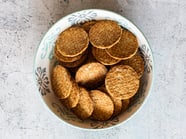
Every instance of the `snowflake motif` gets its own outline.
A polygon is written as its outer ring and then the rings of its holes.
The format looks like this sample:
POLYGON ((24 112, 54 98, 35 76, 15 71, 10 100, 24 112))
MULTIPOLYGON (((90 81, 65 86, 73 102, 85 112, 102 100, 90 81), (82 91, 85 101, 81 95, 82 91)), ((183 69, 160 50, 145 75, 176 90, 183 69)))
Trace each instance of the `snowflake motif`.
POLYGON ((48 93, 50 93, 49 84, 49 80, 47 76, 46 75, 46 68, 37 67, 36 71, 35 72, 37 83, 37 84, 39 88, 39 93, 40 91, 42 96, 43 96, 47 94, 48 93))
POLYGON ((82 12, 76 13, 69 17, 68 20, 72 25, 77 24, 83 23, 87 21, 93 20, 97 15, 98 14, 92 11, 84 11, 82 12))
POLYGON ((149 49, 146 45, 142 45, 140 50, 140 54, 141 54, 145 62, 145 71, 147 71, 147 73, 150 73, 152 69, 152 61, 150 57, 151 57, 149 50, 149 49))
POLYGON ((112 119, 107 121, 93 121, 91 124, 90 122, 90 126, 94 128, 95 129, 101 128, 108 127, 112 125, 116 125, 119 121, 119 119, 120 118, 116 117, 112 119))

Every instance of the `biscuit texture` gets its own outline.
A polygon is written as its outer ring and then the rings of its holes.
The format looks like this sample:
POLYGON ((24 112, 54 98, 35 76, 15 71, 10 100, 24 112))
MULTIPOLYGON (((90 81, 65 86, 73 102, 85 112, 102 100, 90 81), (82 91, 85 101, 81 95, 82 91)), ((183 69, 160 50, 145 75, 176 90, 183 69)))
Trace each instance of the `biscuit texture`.
POLYGON ((56 42, 56 44, 59 49, 60 53, 64 56, 69 57, 73 57, 83 53, 88 47, 89 41, 88 35, 84 29, 79 27, 71 27, 61 33, 58 38, 56 42))
POLYGON ((75 61, 71 62, 59 62, 65 67, 70 68, 74 68, 80 66, 82 64, 84 64, 82 63, 86 60, 87 54, 86 52, 84 55, 81 55, 83 56, 79 59, 75 61))
POLYGON ((94 110, 91 117, 96 120, 101 120, 99 121, 107 120, 112 116, 114 109, 114 105, 110 97, 104 93, 99 90, 92 90, 90 93, 90 95, 93 101, 94 105, 94 110))
POLYGON ((125 65, 119 65, 112 67, 106 76, 105 83, 106 89, 109 94, 114 98, 123 99, 128 99, 135 95, 139 87, 139 79, 137 74, 135 70, 129 66, 125 65))
POLYGON ((113 65, 119 62, 121 61, 112 57, 107 53, 105 49, 101 49, 94 47, 92 47, 92 52, 93 56, 97 59, 96 60, 105 65, 113 65))
POLYGON ((128 65, 132 67, 137 73, 139 77, 139 78, 143 75, 144 69, 144 61, 140 54, 137 53, 137 54, 132 57, 132 58, 125 60, 121 61, 121 64, 128 65))
POLYGON ((54 92, 59 99, 63 99, 67 98, 70 94, 71 89, 72 87, 72 83, 73 85, 72 79, 70 74, 66 68, 60 65, 56 65, 58 66, 55 66, 52 72, 52 87, 54 92))
POLYGON ((135 55, 138 49, 138 44, 136 36, 134 34, 127 30, 123 29, 120 41, 115 45, 112 47, 108 49, 106 49, 107 53, 112 57, 116 59, 123 60, 125 60, 130 58, 135 55))
POLYGON ((81 54, 73 57, 63 56, 58 49, 59 44, 58 46, 56 45, 54 49, 54 55, 57 60, 63 62, 72 62, 76 61, 80 59, 84 53, 81 54))
POLYGON ((120 38, 121 38, 122 30, 121 28, 116 22, 108 20, 103 20, 105 21, 100 21, 96 23, 96 24, 92 26, 89 32, 89 36, 91 44, 95 47, 103 49, 112 47, 114 45, 118 42, 119 42, 120 38))
POLYGON ((107 70, 107 69, 103 64, 96 62, 92 62, 85 64, 78 69, 76 73, 75 78, 76 82, 81 85, 89 88, 93 88, 96 87, 102 83, 104 83, 104 80, 106 76, 107 70))
POLYGON ((86 119, 91 116, 92 113, 94 108, 92 99, 90 98, 89 93, 85 88, 80 87, 80 96, 79 101, 76 107, 71 110, 81 119, 86 119))
POLYGON ((79 87, 75 81, 74 80, 72 87, 72 89, 71 89, 69 97, 65 98, 67 99, 62 99, 62 100, 66 107, 71 108, 73 108, 77 106, 79 99, 80 95, 79 91, 80 93, 79 87))

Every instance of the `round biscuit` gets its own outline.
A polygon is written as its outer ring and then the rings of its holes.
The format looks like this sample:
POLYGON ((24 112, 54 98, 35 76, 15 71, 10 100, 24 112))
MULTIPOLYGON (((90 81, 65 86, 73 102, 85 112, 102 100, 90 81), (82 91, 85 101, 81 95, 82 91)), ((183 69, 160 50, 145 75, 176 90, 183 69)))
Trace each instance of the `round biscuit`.
POLYGON ((63 99, 67 98, 70 94, 70 93, 72 86, 72 81, 71 76, 67 69, 60 65, 56 65, 53 69, 52 74, 52 87, 54 92, 59 99, 63 99))
POLYGON ((108 49, 106 49, 106 52, 112 57, 116 59, 123 60, 125 60, 130 58, 135 55, 138 49, 138 44, 137 39, 135 35, 129 31, 125 29, 123 29, 120 41, 115 45, 112 47, 108 49))
POLYGON ((94 88, 98 86, 103 83, 106 76, 107 70, 107 69, 103 64, 96 62, 93 62, 85 64, 78 69, 75 76, 75 79, 77 83, 88 88, 94 88))
POLYGON ((89 92, 84 88, 80 87, 80 97, 77 105, 74 109, 73 107, 72 110, 80 119, 86 119, 91 116, 92 113, 94 108, 93 106, 93 102, 89 95, 89 92))
POLYGON ((88 35, 84 29, 79 27, 71 27, 67 29, 60 34, 56 42, 56 44, 59 49, 60 53, 64 56, 69 57, 73 57, 77 56, 81 54, 88 48, 89 40, 88 35))
POLYGON ((105 65, 113 65, 119 62, 121 61, 119 60, 114 58, 107 54, 108 53, 104 50, 106 49, 101 49, 94 47, 92 47, 92 52, 93 56, 97 59, 96 60, 105 65))
POLYGON ((93 101, 94 107, 94 108, 91 118, 93 118, 93 119, 102 121, 107 120, 112 116, 114 110, 114 106, 113 102, 109 96, 102 92, 98 90, 92 90, 91 92, 90 90, 90 95, 93 101))
POLYGON ((122 100, 120 99, 115 98, 111 97, 112 100, 114 104, 114 111, 112 116, 114 116, 112 117, 116 116, 121 112, 122 108, 122 100))
POLYGON ((109 70, 109 71, 106 76, 105 83, 106 89, 107 91, 112 97, 117 98, 122 100, 123 99, 128 99, 135 95, 139 87, 139 79, 137 74, 135 70, 129 66, 125 65, 117 65, 113 67, 109 70))
POLYGON ((131 66, 137 73, 139 78, 141 78, 142 74, 143 76, 144 68, 144 61, 140 54, 136 53, 136 55, 135 55, 129 59, 121 61, 120 63, 122 64, 131 66))
POLYGON ((91 44, 95 47, 102 49, 109 48, 116 44, 117 43, 118 43, 121 37, 122 31, 121 27, 115 22, 110 20, 103 20, 105 21, 100 21, 98 22, 94 25, 93 25, 89 31, 89 37, 91 44))
MULTIPOLYGON (((110 96, 113 102, 114 106, 114 111, 112 117, 113 115, 113 117, 118 115, 121 111, 122 107, 122 100, 120 99, 114 98, 111 96, 110 96)), ((99 87, 97 89, 103 92, 108 94, 108 93, 105 87, 105 84, 104 84, 99 87)))

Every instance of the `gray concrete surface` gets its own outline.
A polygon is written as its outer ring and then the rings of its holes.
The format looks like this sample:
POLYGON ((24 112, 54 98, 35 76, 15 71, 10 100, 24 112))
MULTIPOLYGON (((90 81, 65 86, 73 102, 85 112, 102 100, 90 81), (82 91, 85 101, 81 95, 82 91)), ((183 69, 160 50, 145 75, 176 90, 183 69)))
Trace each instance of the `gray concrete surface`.
POLYGON ((182 139, 186 138, 186 49, 186 1, 182 0, 0 0, 0 139, 42 139, 40 138, 50 139, 122 139, 182 139), (48 112, 38 98, 37 91, 33 79, 32 71, 34 55, 37 46, 42 37, 52 25, 54 23, 63 16, 75 11, 88 8, 99 8, 111 10, 121 14, 131 20, 140 27, 150 42, 154 57, 155 63, 155 79, 152 92, 147 102, 142 109, 138 112, 136 116, 121 126, 108 130, 97 132, 83 131, 70 127, 59 122, 53 115, 48 112))

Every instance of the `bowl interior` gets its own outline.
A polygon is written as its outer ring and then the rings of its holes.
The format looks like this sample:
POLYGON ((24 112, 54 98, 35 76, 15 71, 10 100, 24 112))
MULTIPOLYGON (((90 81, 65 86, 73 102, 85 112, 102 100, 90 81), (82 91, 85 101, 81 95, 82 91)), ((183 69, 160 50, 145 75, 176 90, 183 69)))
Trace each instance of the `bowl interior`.
POLYGON ((144 36, 136 26, 128 20, 120 15, 109 11, 94 9, 88 9, 90 10, 85 10, 73 13, 61 19, 55 24, 51 27, 42 40, 37 50, 34 63, 34 74, 39 92, 43 102, 44 102, 51 112, 55 114, 62 121, 69 124, 74 126, 83 128, 88 129, 105 128, 120 124, 121 122, 125 121, 139 109, 143 103, 148 94, 151 87, 153 75, 153 59, 151 50, 147 41, 144 36), (83 121, 79 119, 71 112, 64 107, 59 101, 54 94, 51 87, 51 81, 50 77, 51 71, 56 61, 53 57, 53 49, 57 38, 59 34, 67 28, 75 24, 77 24, 92 20, 102 20, 104 19, 108 19, 116 21, 121 26, 129 30, 137 36, 140 48, 140 52, 144 59, 145 63, 145 69, 144 74, 141 79, 140 86, 138 92, 131 101, 129 108, 118 116, 113 119, 108 120, 103 122, 90 120, 85 120, 83 121))

